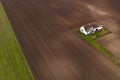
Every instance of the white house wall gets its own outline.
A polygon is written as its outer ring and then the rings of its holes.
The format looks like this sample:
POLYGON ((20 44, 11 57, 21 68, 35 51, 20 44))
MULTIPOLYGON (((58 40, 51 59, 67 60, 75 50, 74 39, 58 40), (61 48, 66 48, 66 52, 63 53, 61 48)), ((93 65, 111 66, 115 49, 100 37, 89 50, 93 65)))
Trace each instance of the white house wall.
POLYGON ((81 28, 80 26, 80 32, 84 33, 86 36, 88 34, 85 29, 83 25, 81 28))

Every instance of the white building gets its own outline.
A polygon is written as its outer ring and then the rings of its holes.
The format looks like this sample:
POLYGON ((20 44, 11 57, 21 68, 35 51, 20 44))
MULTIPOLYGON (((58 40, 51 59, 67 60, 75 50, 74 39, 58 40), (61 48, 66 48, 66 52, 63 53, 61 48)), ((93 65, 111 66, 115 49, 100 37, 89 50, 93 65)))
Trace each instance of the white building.
POLYGON ((96 24, 86 24, 88 25, 84 25, 80 27, 80 32, 84 33, 86 35, 91 34, 97 31, 102 29, 103 27, 103 25, 100 25, 100 26, 96 24))

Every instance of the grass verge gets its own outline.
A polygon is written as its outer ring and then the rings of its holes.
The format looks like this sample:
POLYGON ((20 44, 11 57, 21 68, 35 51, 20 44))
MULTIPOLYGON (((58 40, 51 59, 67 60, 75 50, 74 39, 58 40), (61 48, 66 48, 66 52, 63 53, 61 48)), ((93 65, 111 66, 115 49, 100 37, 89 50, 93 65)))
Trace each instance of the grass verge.
POLYGON ((6 15, 3 7, 0 1, 0 80, 34 80, 34 79, 31 72, 29 67, 25 59, 22 51, 18 43, 13 31, 10 23, 6 15))
POLYGON ((99 51, 112 62, 117 66, 120 68, 120 60, 119 62, 117 58, 114 54, 113 56, 113 53, 112 53, 101 45, 96 42, 95 39, 94 39, 89 36, 85 35, 79 31, 79 29, 75 31, 75 32, 81 36, 83 38, 90 44, 94 47, 99 51))

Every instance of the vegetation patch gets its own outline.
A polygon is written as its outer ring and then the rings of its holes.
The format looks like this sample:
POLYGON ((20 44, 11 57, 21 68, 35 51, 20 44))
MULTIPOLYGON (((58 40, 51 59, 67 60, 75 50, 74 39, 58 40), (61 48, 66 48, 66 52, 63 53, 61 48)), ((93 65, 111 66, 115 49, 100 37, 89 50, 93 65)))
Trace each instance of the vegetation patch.
POLYGON ((12 29, 12 27, 4 11, 4 9, 1 3, 0 4, 0 80, 34 80, 34 79, 31 72, 29 67, 25 59, 22 51, 19 45, 12 29))
MULTIPOLYGON (((114 54, 113 56, 113 53, 112 53, 101 45, 96 42, 95 39, 96 39, 101 36, 101 35, 97 37, 92 38, 94 37, 91 36, 95 35, 96 37, 97 33, 95 34, 89 35, 89 36, 84 34, 79 31, 79 28, 78 30, 74 31, 81 36, 83 38, 90 44, 94 47, 99 51, 112 62, 117 66, 120 68, 120 60, 119 62, 117 58, 114 54)), ((103 34, 103 33, 100 32, 100 34, 103 34)), ((109 33, 111 33, 110 31, 109 33)), ((106 32, 105 31, 105 33, 106 33, 106 32)), ((107 34, 108 34, 108 33, 107 32, 107 34)), ((104 34, 104 35, 105 35, 106 34, 104 34)))
POLYGON ((105 35, 112 33, 112 32, 107 29, 108 28, 104 28, 100 30, 95 32, 95 33, 89 35, 87 35, 93 39, 97 39, 105 35))

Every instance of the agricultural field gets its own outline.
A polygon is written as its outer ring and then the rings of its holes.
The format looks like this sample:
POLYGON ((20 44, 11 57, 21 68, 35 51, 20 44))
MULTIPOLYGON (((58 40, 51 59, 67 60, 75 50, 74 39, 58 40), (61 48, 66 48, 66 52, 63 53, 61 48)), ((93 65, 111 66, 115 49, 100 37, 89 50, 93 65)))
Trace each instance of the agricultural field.
POLYGON ((120 67, 120 27, 119 29, 120 25, 120 19, 117 18, 117 15, 114 19, 110 18, 109 20, 105 20, 107 21, 102 23, 108 26, 108 27, 112 32, 112 34, 102 37, 97 40, 97 42, 103 46, 111 52, 116 56, 116 61, 115 61, 117 65, 118 63, 118 67, 120 67))
MULTIPOLYGON (((108 23, 106 19, 114 18, 114 16, 118 16, 116 9, 112 9, 110 4, 108 4, 114 0, 28 0, 1 0, 13 29, 15 33, 17 39, 22 49, 26 59, 29 65, 35 80, 120 80, 120 69, 116 66, 98 50, 92 46, 85 40, 74 32, 74 30, 78 29, 81 25, 97 20, 97 21, 101 21, 102 24, 107 23, 108 23)), ((112 32, 112 34, 115 32, 110 29, 112 32)), ((27 75, 23 75, 27 78, 27 75)), ((105 35, 104 37, 108 36, 109 35, 105 35)), ((19 74, 23 71, 19 70, 21 71, 19 74)), ((13 57, 11 60, 14 59, 13 57)), ((113 28, 115 27, 110 27, 113 28)))
POLYGON ((118 58, 116 58, 118 57, 113 54, 115 53, 113 53, 109 50, 103 46, 103 45, 96 41, 100 38, 103 37, 108 34, 111 33, 108 29, 104 29, 89 35, 86 35, 79 31, 81 30, 77 29, 75 32, 78 34, 84 39, 91 45, 101 52, 104 56, 110 60, 111 62, 117 66, 118 66, 119 69, 120 67, 120 63, 118 58), (105 34, 104 35, 104 33, 105 33, 105 34), (96 37, 93 37, 94 36, 96 37))
POLYGON ((108 19, 104 19, 105 21, 100 22, 108 27, 106 28, 109 28, 110 31, 112 31, 112 34, 108 35, 104 37, 99 38, 97 41, 97 42, 101 44, 107 48, 109 50, 119 59, 120 59, 120 49, 119 51, 120 47, 120 43, 119 45, 120 41, 120 34, 119 36, 120 32, 120 20, 118 16, 118 15, 113 16, 115 17, 111 17, 108 19))
POLYGON ((34 80, 31 72, 27 63, 25 59, 22 51, 21 48, 20 48, 16 38, 12 29, 12 27, 4 11, 2 4, 0 2, 0 80, 34 80))

